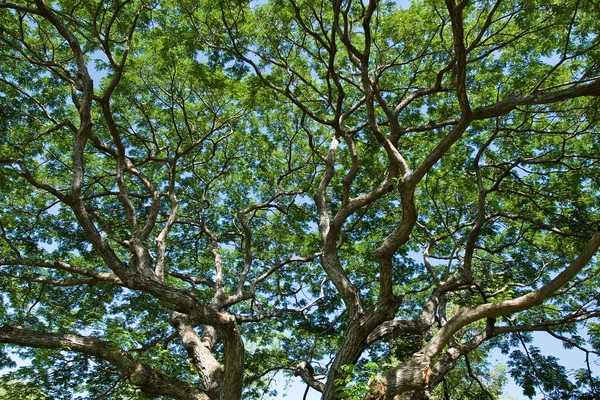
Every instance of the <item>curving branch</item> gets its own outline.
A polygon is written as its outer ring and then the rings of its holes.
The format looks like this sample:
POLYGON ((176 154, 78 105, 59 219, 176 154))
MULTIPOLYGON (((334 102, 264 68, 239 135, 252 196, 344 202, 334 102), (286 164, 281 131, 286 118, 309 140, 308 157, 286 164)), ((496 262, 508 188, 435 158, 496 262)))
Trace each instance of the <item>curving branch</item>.
POLYGON ((224 373, 223 369, 212 353, 213 342, 199 337, 186 315, 175 312, 171 316, 171 325, 175 328, 178 335, 182 341, 185 349, 194 366, 198 371, 202 380, 204 388, 210 396, 217 396, 223 384, 224 373))
POLYGON ((299 377, 309 386, 319 392, 323 392, 325 389, 325 385, 317 379, 323 377, 316 377, 314 374, 314 369, 307 361, 303 361, 296 367, 294 375, 299 377))
POLYGON ((41 260, 23 259, 19 259, 13 260, 9 259, 5 260, 0 259, 0 265, 13 266, 26 266, 62 270, 74 274, 86 276, 92 279, 90 281, 102 281, 114 284, 120 286, 124 286, 124 283, 115 275, 111 273, 97 271, 82 267, 73 265, 64 261, 57 260, 59 261, 50 262, 41 260))
MULTIPOLYGON (((516 298, 495 303, 487 303, 472 307, 463 309, 440 328, 419 353, 415 354, 411 360, 394 368, 381 379, 387 386, 387 393, 391 396, 409 388, 416 390, 430 385, 431 368, 430 364, 432 359, 440 354, 444 348, 451 341, 454 334, 464 327, 475 321, 487 318, 492 320, 499 316, 507 315, 539 305, 572 279, 594 256, 600 246, 600 228, 590 239, 579 255, 560 273, 556 277, 539 289, 516 298)), ((484 340, 484 336, 478 340, 484 340)))
POLYGON ((453 0, 446 0, 445 2, 449 13, 452 27, 453 37, 455 69, 453 73, 456 86, 458 100, 462 114, 466 116, 470 114, 471 110, 467 93, 466 77, 467 73, 467 50, 465 47, 463 12, 464 7, 468 4, 468 1, 462 1, 458 4, 453 0))
POLYGON ((145 394, 153 396, 164 396, 175 399, 188 400, 207 400, 212 399, 205 392, 175 378, 165 375, 150 368, 142 363, 127 352, 120 349, 113 343, 95 338, 71 334, 46 333, 15 326, 1 326, 0 331, 0 343, 4 343, 30 347, 78 352, 106 361, 115 366, 120 372, 129 377, 130 383, 142 390, 145 394))

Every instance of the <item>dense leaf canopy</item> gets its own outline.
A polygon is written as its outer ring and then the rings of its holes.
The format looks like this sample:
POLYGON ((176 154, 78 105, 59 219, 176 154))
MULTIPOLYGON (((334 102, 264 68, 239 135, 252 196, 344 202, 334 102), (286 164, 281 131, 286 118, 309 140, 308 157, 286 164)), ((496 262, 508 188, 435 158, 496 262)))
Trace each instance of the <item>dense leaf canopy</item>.
POLYGON ((0 339, 0 366, 5 367, 0 393, 22 393, 25 383, 52 399, 97 398, 251 399, 274 393, 277 382, 295 375, 325 398, 497 398, 509 371, 530 397, 543 392, 550 398, 599 398, 600 383, 588 367, 600 349, 598 251, 600 244, 600 2, 589 0, 415 0, 410 4, 371 0, 274 0, 254 2, 215 0, 1 0, 0 5, 0 339), (588 368, 570 374, 557 359, 530 345, 532 331, 542 331, 587 354, 588 368), (490 366, 486 357, 495 346, 511 354, 508 371, 490 366))

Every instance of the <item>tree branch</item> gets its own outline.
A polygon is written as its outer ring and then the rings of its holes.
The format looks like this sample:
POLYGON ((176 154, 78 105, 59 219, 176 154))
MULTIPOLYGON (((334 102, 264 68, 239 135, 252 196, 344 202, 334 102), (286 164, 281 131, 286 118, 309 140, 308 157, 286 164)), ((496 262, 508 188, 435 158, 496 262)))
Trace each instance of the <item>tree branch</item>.
POLYGON ((0 343, 5 343, 30 347, 79 352, 108 362, 115 366, 124 374, 128 376, 131 383, 139 388, 146 394, 154 396, 166 396, 174 399, 189 400, 207 400, 211 399, 206 393, 186 383, 158 372, 143 364, 125 351, 119 349, 115 344, 95 338, 70 334, 45 333, 14 326, 1 326, 0 331, 0 343))

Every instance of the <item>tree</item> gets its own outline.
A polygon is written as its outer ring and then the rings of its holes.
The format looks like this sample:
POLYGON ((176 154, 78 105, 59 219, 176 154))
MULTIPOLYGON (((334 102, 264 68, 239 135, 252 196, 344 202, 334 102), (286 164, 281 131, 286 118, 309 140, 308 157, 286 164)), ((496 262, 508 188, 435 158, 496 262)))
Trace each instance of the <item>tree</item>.
POLYGON ((27 400, 43 399, 47 399, 43 391, 37 388, 31 388, 26 384, 22 382, 14 381, 7 380, 3 378, 0 378, 0 399, 6 399, 15 398, 27 400))
MULTIPOLYGON (((275 374, 297 375, 326 399, 353 396, 392 399, 444 398, 472 384, 492 399, 502 382, 485 367, 487 351, 496 346, 526 345, 531 331, 545 331, 592 356, 600 350, 600 332, 589 320, 598 317, 600 186, 598 2, 574 0, 414 1, 408 9, 384 1, 273 0, 256 4, 241 1, 29 0, 0 2, 0 186, 0 276, 2 287, 0 342, 4 344, 4 363, 12 351, 33 362, 13 373, 15 381, 32 381, 51 398, 144 396, 180 399, 251 399, 271 390, 275 374), (588 341, 577 335, 588 327, 588 341)), ((514 353, 516 368, 532 368, 535 374, 521 379, 528 395, 537 388, 563 391, 573 383, 530 382, 543 368, 564 379, 566 370, 538 352, 514 353)), ((581 396, 598 397, 597 380, 589 369, 576 375, 581 396)))

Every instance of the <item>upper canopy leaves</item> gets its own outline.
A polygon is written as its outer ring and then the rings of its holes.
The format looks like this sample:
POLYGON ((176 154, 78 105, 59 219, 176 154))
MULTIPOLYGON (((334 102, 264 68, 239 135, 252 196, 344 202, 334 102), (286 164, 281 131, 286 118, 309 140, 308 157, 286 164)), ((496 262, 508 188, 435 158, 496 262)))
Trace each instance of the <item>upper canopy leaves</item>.
MULTIPOLYGON (((258 2, 192 1, 47 1, 0 2, 0 169, 0 280, 2 287, 0 342, 32 347, 19 353, 34 360, 16 374, 23 380, 36 375, 49 396, 126 396, 137 388, 149 395, 177 398, 231 398, 250 397, 271 384, 272 371, 293 371, 327 398, 358 369, 346 366, 376 360, 365 369, 379 375, 387 397, 413 390, 419 395, 436 387, 456 364, 475 381, 494 337, 545 328, 572 345, 575 323, 596 317, 598 224, 600 220, 598 106, 600 91, 597 4, 583 1, 415 1, 405 9, 392 2, 298 0, 258 2)), ((565 375, 553 360, 535 353, 553 373, 565 375)), ((535 387, 520 374, 528 395, 535 387)), ((526 366, 526 355, 517 352, 516 362, 526 366)), ((589 331, 593 347, 598 336, 595 328, 589 331)))

